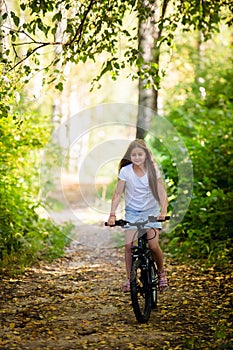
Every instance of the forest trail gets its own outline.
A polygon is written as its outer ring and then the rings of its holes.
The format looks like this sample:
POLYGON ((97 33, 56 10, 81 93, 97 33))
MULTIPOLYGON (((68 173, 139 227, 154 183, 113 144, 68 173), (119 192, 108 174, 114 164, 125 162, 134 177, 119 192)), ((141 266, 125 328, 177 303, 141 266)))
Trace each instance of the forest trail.
MULTIPOLYGON (((138 324, 136 320, 131 306, 130 295, 122 293, 121 286, 125 279, 124 253, 122 248, 108 248, 98 245, 94 242, 93 246, 80 244, 80 232, 83 232, 83 226, 76 225, 76 237, 67 249, 64 257, 57 260, 50 264, 42 262, 36 266, 27 269, 24 274, 15 277, 1 276, 0 293, 1 297, 0 304, 1 315, 0 340, 0 349, 37 350, 44 349, 48 350, 95 349, 118 349, 122 350, 133 349, 163 350, 176 349, 233 349, 232 336, 231 304, 232 288, 230 275, 213 269, 202 269, 176 263, 168 257, 164 258, 170 286, 166 292, 159 294, 158 303, 158 309, 153 311, 148 324, 138 324)), ((105 237, 107 231, 95 225, 88 225, 88 235, 92 234, 92 244, 94 238, 105 237)), ((107 235, 105 244, 109 246, 109 235, 107 235)))

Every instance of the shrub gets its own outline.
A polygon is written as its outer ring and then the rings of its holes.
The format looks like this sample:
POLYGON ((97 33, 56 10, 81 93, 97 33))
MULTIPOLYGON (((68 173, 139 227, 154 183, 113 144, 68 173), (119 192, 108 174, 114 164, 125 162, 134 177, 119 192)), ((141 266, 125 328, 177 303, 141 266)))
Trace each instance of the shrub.
POLYGON ((15 261, 16 265, 25 264, 34 261, 39 258, 45 257, 53 257, 60 255, 69 238, 70 227, 59 227, 49 220, 45 220, 39 217, 36 210, 40 204, 38 199, 39 185, 39 173, 41 158, 40 153, 46 143, 52 129, 49 116, 43 116, 25 103, 25 97, 22 93, 21 86, 18 82, 14 83, 14 76, 1 76, 0 78, 0 99, 1 103, 0 118, 0 235, 0 263, 1 267, 9 265, 9 261, 15 261))

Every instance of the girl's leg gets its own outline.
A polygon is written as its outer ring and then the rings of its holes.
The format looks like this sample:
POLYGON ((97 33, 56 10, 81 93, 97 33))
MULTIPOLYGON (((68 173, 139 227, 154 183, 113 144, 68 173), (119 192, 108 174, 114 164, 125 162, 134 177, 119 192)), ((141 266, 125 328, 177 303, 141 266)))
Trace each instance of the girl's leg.
POLYGON ((163 254, 159 244, 159 230, 154 229, 150 229, 147 233, 148 244, 150 249, 152 253, 153 258, 156 263, 159 272, 163 270, 163 254))
POLYGON ((131 248, 135 240, 135 236, 136 232, 135 230, 126 230, 125 233, 125 261, 126 267, 127 281, 123 286, 122 288, 124 292, 130 291, 128 290, 130 289, 129 282, 131 269, 132 261, 131 248))
POLYGON ((150 229, 147 234, 149 248, 151 249, 152 254, 153 258, 156 263, 158 271, 159 281, 159 287, 160 291, 164 291, 168 286, 168 282, 163 266, 163 256, 162 251, 159 244, 159 230, 150 229))
POLYGON ((132 246, 136 239, 136 230, 126 230, 125 233, 125 258, 126 268, 127 278, 130 278, 130 274, 132 262, 131 249, 132 246))

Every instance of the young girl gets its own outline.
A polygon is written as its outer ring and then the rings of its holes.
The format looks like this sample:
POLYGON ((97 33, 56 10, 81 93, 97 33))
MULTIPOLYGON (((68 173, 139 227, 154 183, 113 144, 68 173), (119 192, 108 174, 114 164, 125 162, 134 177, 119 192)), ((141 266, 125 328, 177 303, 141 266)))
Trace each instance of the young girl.
MULTIPOLYGON (((125 154, 119 164, 119 171, 118 182, 112 199, 111 210, 108 220, 108 225, 114 225, 116 218, 115 213, 121 199, 123 193, 125 192, 125 220, 132 222, 139 220, 146 220, 149 215, 154 215, 158 219, 163 220, 167 213, 167 206, 168 204, 166 192, 158 169, 154 161, 151 153, 146 144, 143 140, 137 139, 131 142, 125 154)), ((163 255, 159 243, 159 232, 161 228, 161 223, 156 222, 154 223, 149 223, 145 226, 148 227, 147 233, 148 243, 157 266, 159 278, 159 288, 161 292, 168 287, 168 283, 163 266, 163 255)), ((122 289, 124 293, 130 291, 130 273, 132 261, 131 252, 131 247, 134 243, 136 230, 132 226, 125 231, 126 242, 125 247, 125 260, 126 264, 127 280, 122 289)))

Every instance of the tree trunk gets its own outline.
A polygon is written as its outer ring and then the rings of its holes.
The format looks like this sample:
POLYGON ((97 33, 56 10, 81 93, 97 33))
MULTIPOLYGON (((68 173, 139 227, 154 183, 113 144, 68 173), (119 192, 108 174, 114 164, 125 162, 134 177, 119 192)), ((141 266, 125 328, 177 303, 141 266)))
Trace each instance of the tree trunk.
MULTIPOLYGON (((145 65, 148 64, 149 66, 153 63, 158 68, 154 70, 154 81, 159 82, 159 65, 160 51, 157 46, 157 42, 162 34, 162 29, 159 29, 157 24, 159 17, 159 10, 158 5, 156 0, 153 4, 150 4, 148 0, 141 0, 147 14, 146 18, 139 18, 138 31, 138 43, 141 57, 145 65)), ((145 87, 148 82, 146 79, 139 78, 139 90, 138 105, 137 128, 136 137, 139 138, 144 139, 147 133, 151 126, 152 120, 152 115, 156 115, 158 112, 158 90, 151 83, 150 87, 146 88, 145 87)), ((167 8, 168 1, 164 0, 162 7, 162 16, 164 16, 167 8)))

